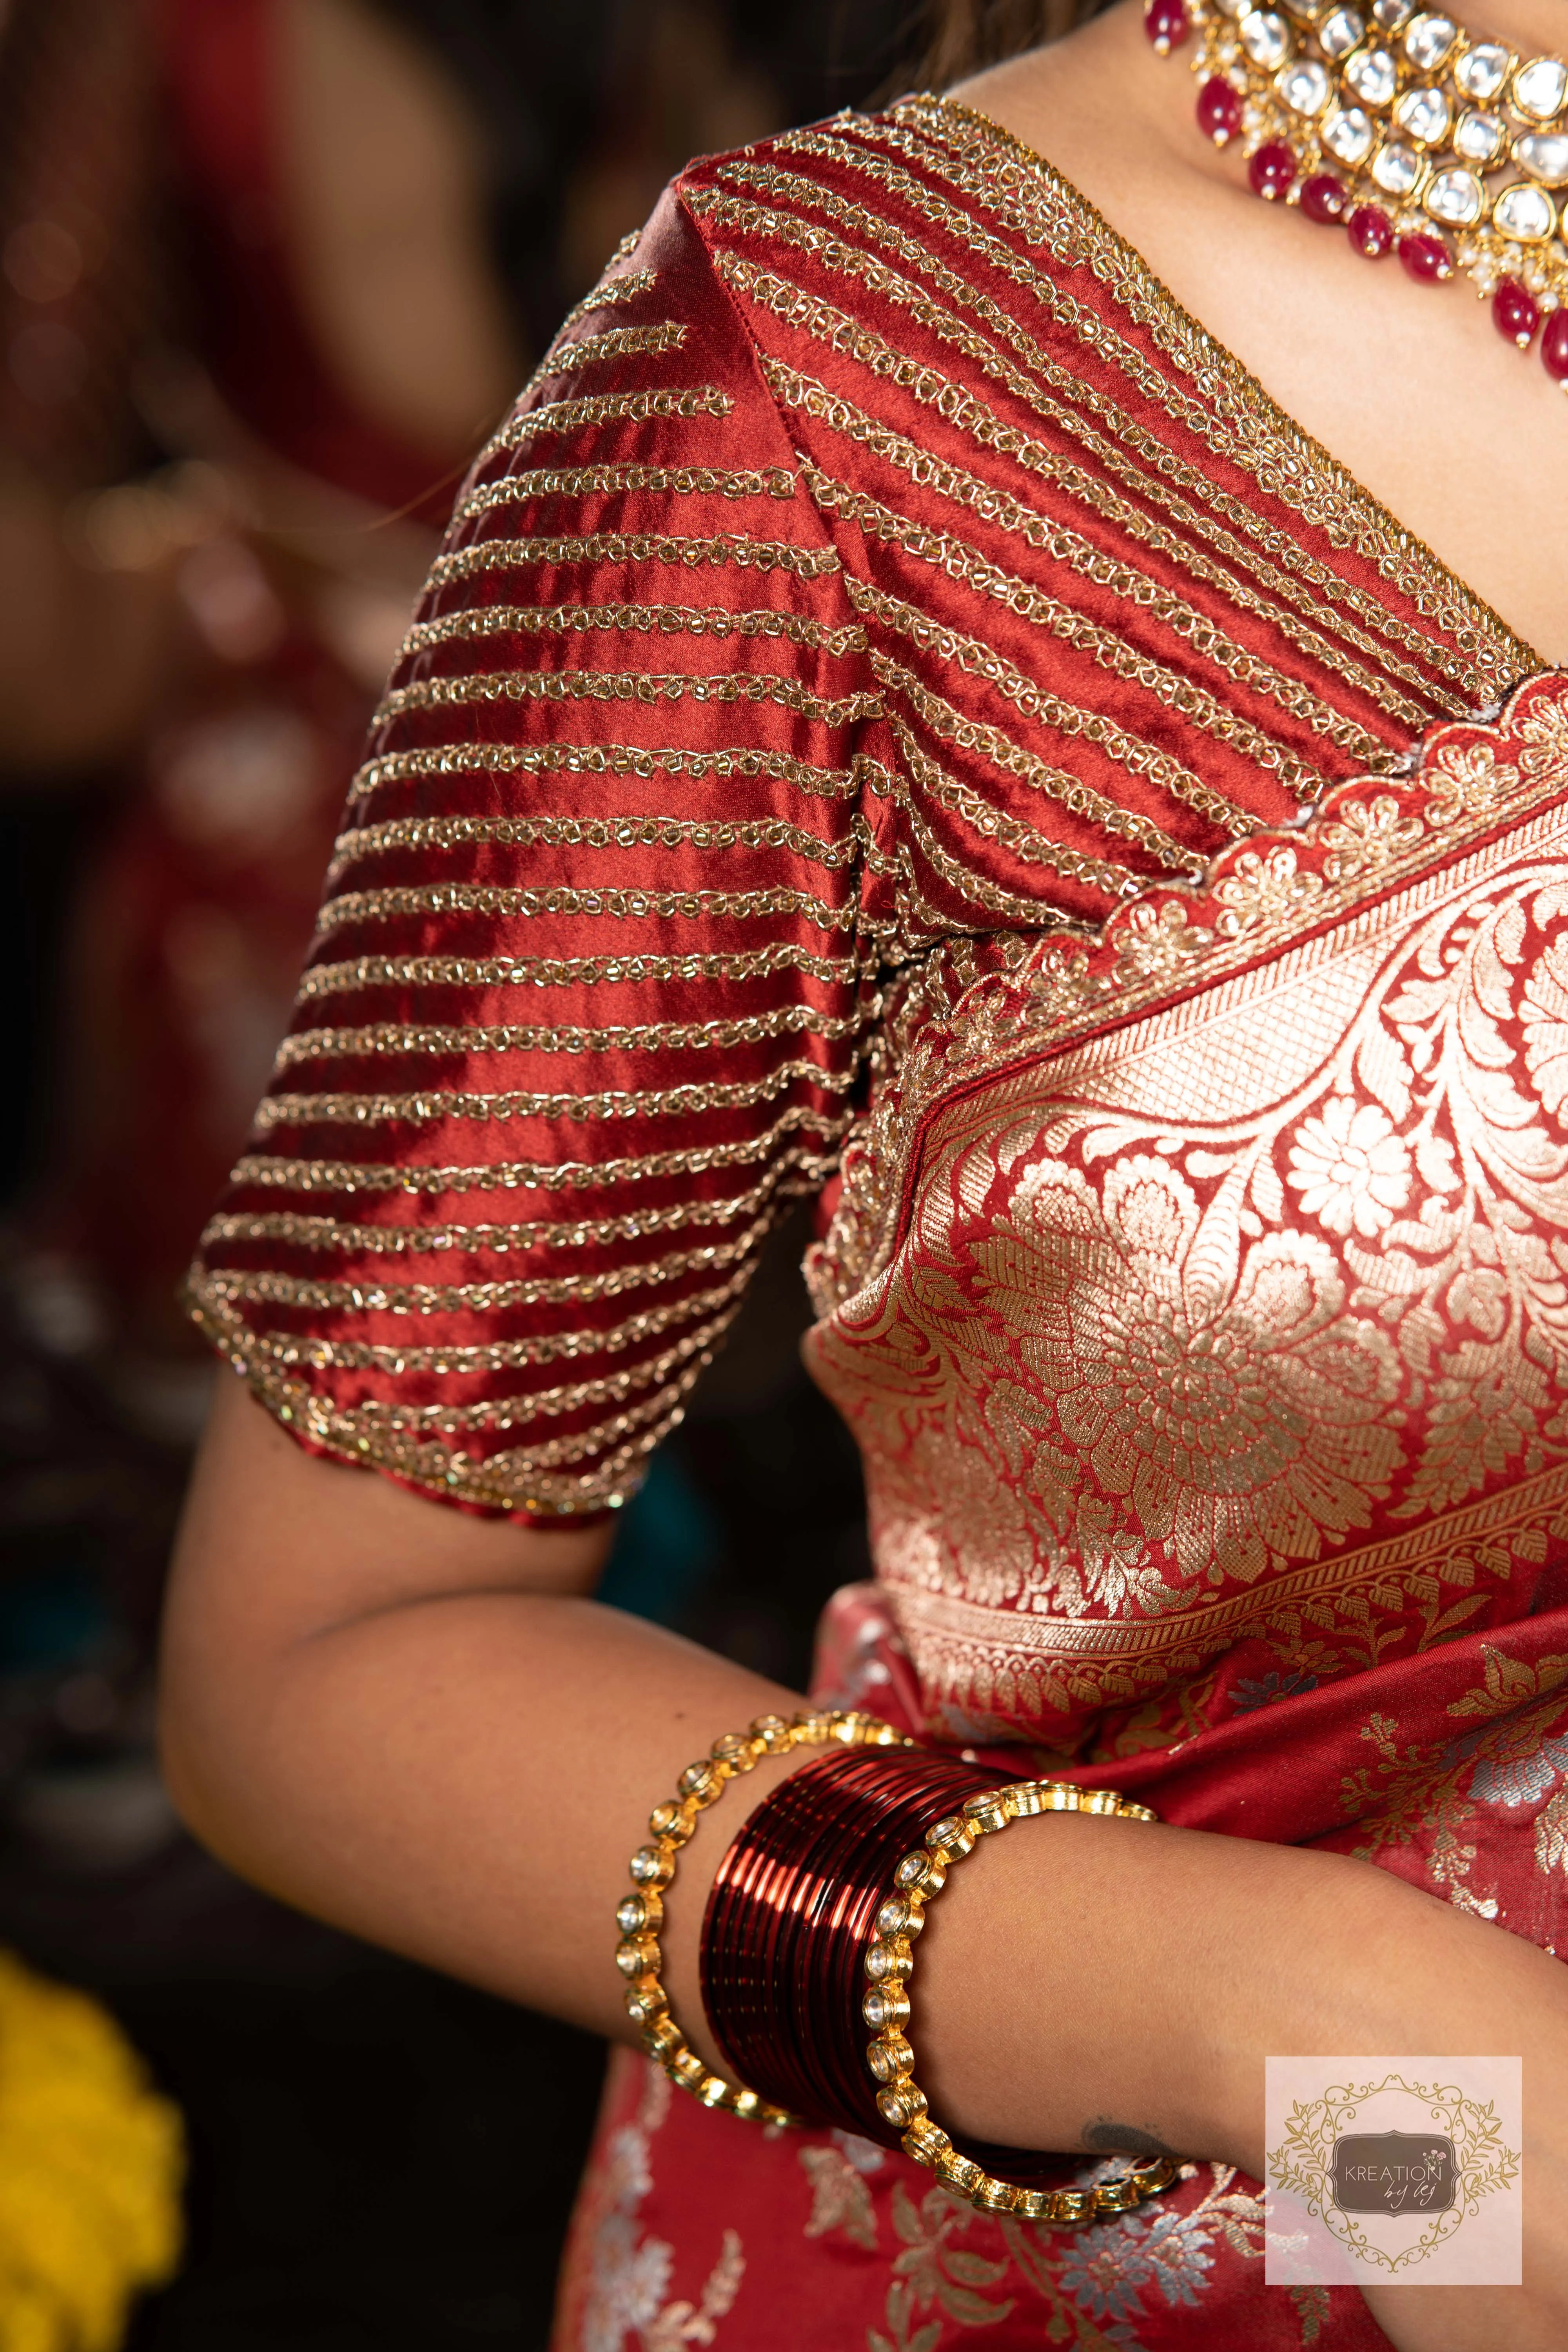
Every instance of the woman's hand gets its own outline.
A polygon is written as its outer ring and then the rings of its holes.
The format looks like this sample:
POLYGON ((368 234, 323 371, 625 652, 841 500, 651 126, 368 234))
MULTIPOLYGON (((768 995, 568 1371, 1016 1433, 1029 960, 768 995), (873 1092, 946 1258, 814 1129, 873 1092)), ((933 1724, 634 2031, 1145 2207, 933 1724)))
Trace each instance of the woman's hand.
POLYGON ((1399 2352, 1562 2352, 1568 2340, 1568 1971, 1532 1944, 1464 1914, 1383 1870, 1349 1857, 1086 1814, 1064 1814, 1020 1824, 978 1848, 932 1913, 921 1946, 912 2034, 933 2112, 946 2125, 1001 2144, 1221 2158, 1261 2179, 1265 2171, 1264 2061, 1269 2055, 1376 2056, 1398 2052, 1523 2057, 1525 2284, 1521 2289, 1384 2286, 1367 2301, 1399 2352))

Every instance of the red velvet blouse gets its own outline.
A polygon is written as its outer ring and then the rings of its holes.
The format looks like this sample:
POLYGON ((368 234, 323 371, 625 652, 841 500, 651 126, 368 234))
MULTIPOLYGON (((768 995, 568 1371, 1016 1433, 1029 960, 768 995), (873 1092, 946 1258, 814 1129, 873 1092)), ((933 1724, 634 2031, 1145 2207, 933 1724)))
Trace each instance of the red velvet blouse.
POLYGON ((1291 423, 1073 189, 963 108, 924 100, 789 135, 689 170, 574 316, 467 484, 354 784, 289 1036, 192 1278, 196 1315, 300 1442, 467 1507, 540 1520, 623 1501, 737 1310, 768 1228, 793 1197, 826 1188, 887 1034, 889 986, 935 946, 984 961, 1065 922, 1089 931, 1151 883, 1200 876, 1226 841, 1287 821, 1333 781, 1393 766, 1430 721, 1490 705, 1537 663, 1502 623, 1291 423))

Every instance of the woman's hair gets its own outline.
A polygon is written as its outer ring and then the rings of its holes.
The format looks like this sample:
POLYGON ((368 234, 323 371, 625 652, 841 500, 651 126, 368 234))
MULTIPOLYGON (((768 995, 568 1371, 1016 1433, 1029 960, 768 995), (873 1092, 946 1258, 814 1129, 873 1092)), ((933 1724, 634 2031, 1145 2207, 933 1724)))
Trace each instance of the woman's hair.
POLYGON ((983 68, 993 65, 1066 32, 1100 11, 1107 0, 927 0, 918 81, 923 86, 941 89, 983 68))

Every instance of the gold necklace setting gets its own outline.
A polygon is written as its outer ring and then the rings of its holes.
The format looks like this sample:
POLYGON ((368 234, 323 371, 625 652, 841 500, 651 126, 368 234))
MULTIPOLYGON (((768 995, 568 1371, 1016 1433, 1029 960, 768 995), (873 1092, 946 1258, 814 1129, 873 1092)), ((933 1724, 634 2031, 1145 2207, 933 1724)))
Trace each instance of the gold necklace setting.
POLYGON ((1523 352, 1538 343, 1546 373, 1568 394, 1568 63, 1467 33, 1453 16, 1401 0, 1145 0, 1145 31, 1162 57, 1196 37, 1197 124, 1218 147, 1238 140, 1255 194, 1298 207, 1312 222, 1342 228, 1360 255, 1374 262, 1395 253, 1412 278, 1432 285, 1468 274, 1502 335, 1523 352))

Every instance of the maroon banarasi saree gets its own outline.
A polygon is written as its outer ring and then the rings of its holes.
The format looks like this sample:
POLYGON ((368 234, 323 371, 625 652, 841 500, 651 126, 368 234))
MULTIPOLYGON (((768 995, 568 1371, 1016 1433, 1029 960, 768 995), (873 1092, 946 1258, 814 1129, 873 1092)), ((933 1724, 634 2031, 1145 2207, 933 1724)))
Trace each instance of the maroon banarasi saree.
MULTIPOLYGON (((1298 427, 1059 176, 963 109, 924 100, 790 135, 690 170, 579 310, 468 484, 353 792, 290 1036, 193 1280, 197 1314, 300 1441, 466 1507, 541 1521, 618 1505, 713 1350, 784 1202, 820 1196, 809 1362, 864 1450, 878 1580, 840 1598, 823 1633, 820 1688, 961 1749, 1120 1786, 1180 1823, 1356 1853, 1551 1950, 1568 1895, 1568 685, 1298 427)), ((617 2061, 561 2295, 560 2352, 957 2352, 961 2345, 1348 2352, 1383 2341, 1353 2291, 1264 2287, 1258 2184, 1205 2161, 1151 2208, 1076 2233, 971 2212, 901 2157, 842 2134, 776 2134, 698 2107, 631 2057, 617 2061)))

